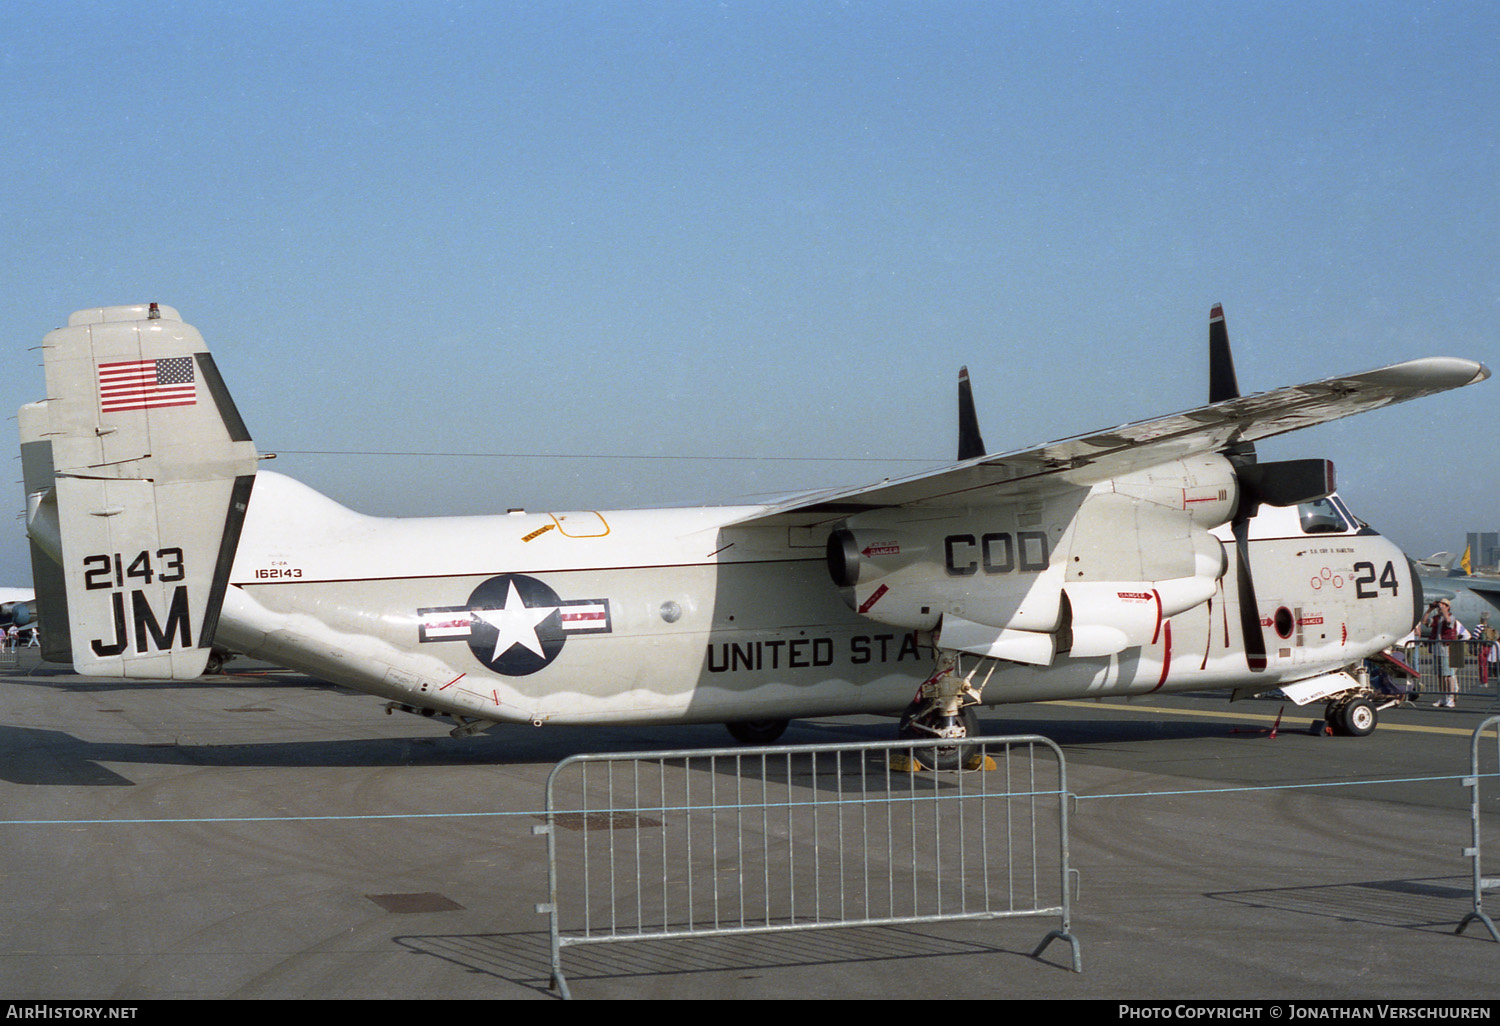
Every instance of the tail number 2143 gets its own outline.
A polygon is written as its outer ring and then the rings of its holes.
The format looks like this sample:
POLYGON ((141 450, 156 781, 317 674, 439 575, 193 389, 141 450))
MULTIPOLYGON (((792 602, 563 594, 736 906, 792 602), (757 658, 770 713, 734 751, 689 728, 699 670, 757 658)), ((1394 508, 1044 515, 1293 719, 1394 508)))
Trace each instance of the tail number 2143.
POLYGON ((99 657, 120 655, 133 640, 136 654, 191 646, 187 585, 179 584, 172 590, 164 623, 152 608, 150 598, 141 586, 169 584, 185 580, 184 556, 181 548, 171 547, 152 551, 143 550, 127 560, 125 553, 102 553, 83 557, 84 585, 86 590, 109 590, 115 630, 114 641, 91 640, 91 649, 99 657), (129 608, 129 624, 127 620, 127 592, 129 608))

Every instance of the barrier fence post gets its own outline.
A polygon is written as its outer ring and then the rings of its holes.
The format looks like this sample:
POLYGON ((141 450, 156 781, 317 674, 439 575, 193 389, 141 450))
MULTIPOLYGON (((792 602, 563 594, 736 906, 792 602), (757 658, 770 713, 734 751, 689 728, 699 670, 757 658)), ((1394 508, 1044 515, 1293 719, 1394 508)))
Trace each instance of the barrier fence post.
POLYGON ((1500 886, 1500 879, 1486 879, 1482 874, 1481 853, 1481 750, 1482 736, 1487 729, 1496 730, 1496 766, 1500 769, 1500 717, 1490 717, 1475 728, 1471 741, 1471 773, 1463 782, 1471 791, 1472 845, 1462 853, 1471 859, 1473 891, 1473 909, 1462 920, 1455 932, 1460 934, 1472 921, 1482 922, 1494 940, 1500 943, 1500 932, 1493 921, 1483 910, 1482 897, 1484 890, 1500 886))

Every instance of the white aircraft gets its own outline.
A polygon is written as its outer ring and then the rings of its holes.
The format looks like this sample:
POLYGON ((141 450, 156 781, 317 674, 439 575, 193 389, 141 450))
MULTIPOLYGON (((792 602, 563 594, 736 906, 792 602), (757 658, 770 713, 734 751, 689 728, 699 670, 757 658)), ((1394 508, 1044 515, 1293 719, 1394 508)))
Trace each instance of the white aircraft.
POLYGON ((196 678, 216 645, 384 697, 391 708, 447 717, 461 736, 504 722, 547 724, 726 722, 740 740, 769 741, 794 717, 902 712, 902 736, 962 739, 976 731, 978 705, 1211 688, 1246 694, 1280 688, 1300 701, 1326 700, 1330 722, 1344 733, 1368 733, 1376 719, 1359 666, 1410 631, 1423 602, 1419 582, 1400 550, 1353 516, 1334 492, 1332 465, 1322 460, 1257 463, 1252 443, 1270 436, 1486 379, 1490 371, 1474 361, 1437 357, 1257 395, 1240 396, 1219 308, 1212 313, 1210 406, 1001 455, 985 454, 966 374, 960 376, 960 459, 941 470, 766 505, 407 519, 362 516, 286 477, 258 469, 259 456, 200 335, 168 307, 155 304, 82 310, 44 340, 48 398, 19 411, 35 583, 49 624, 46 653, 85 674, 163 679, 196 678))

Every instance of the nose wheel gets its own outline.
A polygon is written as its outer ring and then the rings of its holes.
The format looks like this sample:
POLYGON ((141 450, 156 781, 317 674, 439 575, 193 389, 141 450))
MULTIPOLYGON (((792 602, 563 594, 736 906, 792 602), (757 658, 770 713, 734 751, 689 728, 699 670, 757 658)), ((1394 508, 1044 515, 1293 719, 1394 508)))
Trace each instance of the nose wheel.
POLYGON ((1368 698, 1355 696, 1329 705, 1325 711, 1325 719, 1336 734, 1343 736, 1360 737, 1367 736, 1375 730, 1378 723, 1378 714, 1374 704, 1368 698))

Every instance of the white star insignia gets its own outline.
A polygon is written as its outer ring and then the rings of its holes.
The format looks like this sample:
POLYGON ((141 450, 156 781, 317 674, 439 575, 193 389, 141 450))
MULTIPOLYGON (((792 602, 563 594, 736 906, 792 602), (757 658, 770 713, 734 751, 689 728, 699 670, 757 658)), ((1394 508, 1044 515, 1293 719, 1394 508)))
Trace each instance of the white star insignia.
POLYGON ((497 631, 496 647, 490 660, 496 660, 511 648, 519 644, 541 657, 545 657, 536 629, 537 625, 558 610, 557 606, 529 607, 525 605, 513 579, 503 605, 500 609, 472 610, 472 616, 494 627, 497 631))

